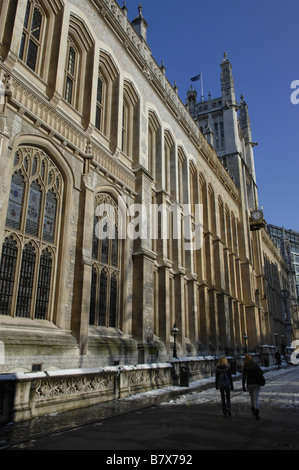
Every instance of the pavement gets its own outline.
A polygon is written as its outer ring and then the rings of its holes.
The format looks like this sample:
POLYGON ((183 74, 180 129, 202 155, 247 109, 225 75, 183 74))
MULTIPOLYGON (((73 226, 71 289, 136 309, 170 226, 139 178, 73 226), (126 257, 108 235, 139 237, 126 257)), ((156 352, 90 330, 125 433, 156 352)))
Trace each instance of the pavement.
POLYGON ((223 417, 221 408, 220 394, 211 388, 213 384, 206 384, 190 389, 174 388, 158 394, 144 394, 138 397, 106 403, 80 410, 40 418, 29 422, 7 425, 0 429, 0 450, 93 450, 102 451, 102 462, 106 464, 129 464, 134 467, 143 468, 147 465, 166 464, 174 464, 174 458, 177 464, 194 464, 199 455, 199 450, 299 450, 299 387, 298 378, 299 368, 291 368, 290 372, 284 371, 271 376, 271 384, 267 384, 272 396, 261 404, 261 421, 256 421, 252 415, 249 403, 238 382, 232 395, 232 417, 223 417), (273 396, 283 396, 281 390, 286 390, 287 384, 292 384, 293 407, 273 406, 273 396), (134 456, 136 461, 123 460, 134 456), (187 456, 191 459, 188 463, 187 456))

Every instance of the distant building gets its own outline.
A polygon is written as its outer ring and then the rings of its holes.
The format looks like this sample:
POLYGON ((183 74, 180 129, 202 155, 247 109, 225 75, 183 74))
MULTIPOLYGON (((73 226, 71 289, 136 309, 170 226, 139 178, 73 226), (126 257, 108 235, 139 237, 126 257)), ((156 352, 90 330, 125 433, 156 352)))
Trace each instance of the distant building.
POLYGON ((282 227, 278 227, 274 225, 268 224, 267 226, 269 234, 276 245, 281 249, 284 256, 290 265, 291 269, 290 269, 295 277, 296 288, 296 292, 299 302, 299 232, 291 230, 287 230, 282 227))
POLYGON ((295 324, 295 328, 297 331, 297 338, 299 338, 299 318, 298 314, 299 298, 299 232, 292 230, 288 230, 284 228, 269 224, 267 226, 269 235, 273 241, 280 250, 288 266, 289 286, 291 305, 295 324))

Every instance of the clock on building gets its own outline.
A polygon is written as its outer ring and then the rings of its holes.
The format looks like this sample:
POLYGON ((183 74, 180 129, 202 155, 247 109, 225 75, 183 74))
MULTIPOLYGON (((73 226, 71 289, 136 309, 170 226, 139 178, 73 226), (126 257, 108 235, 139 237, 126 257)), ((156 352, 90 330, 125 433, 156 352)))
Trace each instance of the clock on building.
POLYGON ((255 222, 258 222, 263 220, 263 212, 259 210, 254 210, 256 211, 253 211, 251 215, 251 219, 255 222))
POLYGON ((250 223, 250 230, 253 231, 261 230, 265 225, 264 222, 264 215, 262 211, 260 210, 255 210, 251 212, 250 223))

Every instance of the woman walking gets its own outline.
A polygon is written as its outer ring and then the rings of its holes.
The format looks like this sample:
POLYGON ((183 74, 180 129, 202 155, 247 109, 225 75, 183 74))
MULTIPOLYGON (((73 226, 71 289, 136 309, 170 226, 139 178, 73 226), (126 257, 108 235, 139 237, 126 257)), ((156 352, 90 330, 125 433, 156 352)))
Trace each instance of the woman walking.
POLYGON ((246 355, 245 358, 243 368, 243 378, 242 376, 243 391, 246 392, 246 382, 247 384, 247 388, 249 392, 251 400, 251 410, 257 421, 261 419, 259 415, 259 398, 260 390, 261 386, 265 385, 265 381, 262 370, 250 355, 246 355))
POLYGON ((216 370, 216 389, 218 390, 220 389, 222 405, 222 408, 224 416, 231 415, 231 401, 230 392, 234 390, 232 377, 230 368, 226 357, 221 357, 218 363, 216 370))

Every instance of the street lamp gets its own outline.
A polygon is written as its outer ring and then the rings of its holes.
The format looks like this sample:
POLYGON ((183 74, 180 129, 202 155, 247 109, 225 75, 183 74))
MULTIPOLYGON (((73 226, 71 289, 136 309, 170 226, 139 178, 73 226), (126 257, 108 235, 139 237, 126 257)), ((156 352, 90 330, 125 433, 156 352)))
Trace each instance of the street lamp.
POLYGON ((171 331, 172 334, 174 338, 174 344, 173 353, 173 357, 177 359, 177 354, 176 339, 179 332, 179 330, 176 326, 176 324, 174 324, 174 326, 171 331))
POLYGON ((245 354, 249 353, 248 352, 247 347, 247 343, 248 337, 246 333, 245 333, 243 337, 245 342, 245 354))
POLYGON ((281 352, 284 357, 285 354, 285 347, 284 338, 284 334, 281 334, 281 352))

